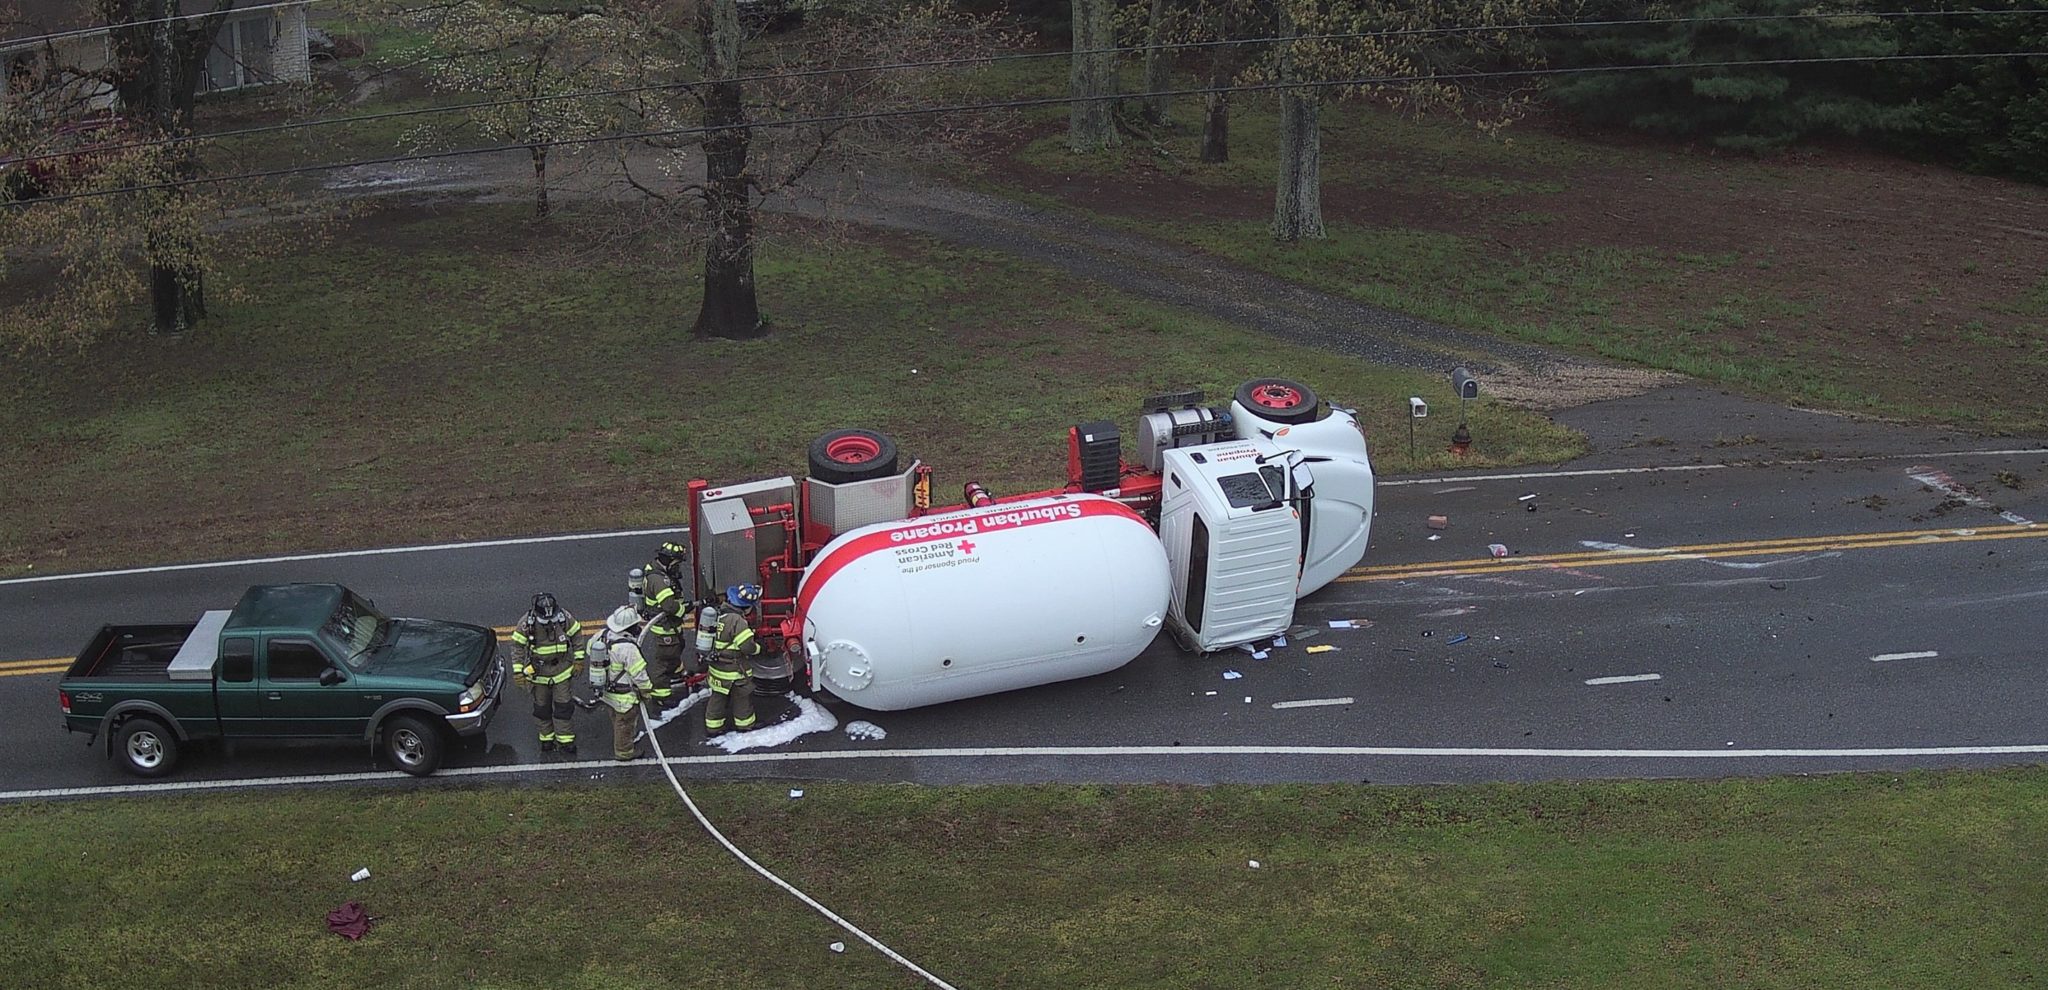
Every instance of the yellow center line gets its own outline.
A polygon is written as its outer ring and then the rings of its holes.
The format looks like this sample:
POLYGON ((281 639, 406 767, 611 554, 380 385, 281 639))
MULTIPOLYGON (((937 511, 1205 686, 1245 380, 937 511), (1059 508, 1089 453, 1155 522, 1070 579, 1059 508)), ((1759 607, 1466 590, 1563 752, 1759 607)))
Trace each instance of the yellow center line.
POLYGON ((1585 559, 1578 555, 1557 555, 1571 558, 1563 561, 1548 558, 1484 559, 1448 562, 1441 565, 1404 565, 1403 569, 1357 572, 1336 579, 1340 582, 1384 581, 1428 577, 1477 575, 1536 570, 1550 570, 1842 550, 1850 550, 2048 537, 2048 527, 2000 527, 1991 528, 1855 535, 1838 537, 1808 538, 1806 542, 1758 541, 1753 544, 1736 544, 1727 549, 1692 551, 1681 548, 1664 548, 1651 552, 1611 551, 1585 559))
MULTIPOLYGON (((1980 527, 1950 527, 1938 529, 1809 536, 1616 550, 1609 549, 1538 555, 1519 555, 1511 559, 1516 563, 1557 563, 1608 559, 1618 555, 1654 557, 1771 547, 1783 548, 1788 552, 1796 552, 1823 541, 1886 541, 1907 538, 1966 536, 1991 532, 2028 531, 2036 528, 2002 525, 1980 527)), ((1434 572, 1453 567, 1498 565, 1500 558, 1473 558, 1440 562, 1378 565, 1351 569, 1350 574, 1380 574, 1407 571, 1425 571, 1434 572)))

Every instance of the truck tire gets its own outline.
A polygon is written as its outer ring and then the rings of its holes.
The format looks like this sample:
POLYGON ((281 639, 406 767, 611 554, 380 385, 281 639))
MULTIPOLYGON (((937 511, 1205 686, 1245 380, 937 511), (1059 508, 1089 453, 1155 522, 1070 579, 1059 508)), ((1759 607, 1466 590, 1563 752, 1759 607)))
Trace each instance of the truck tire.
POLYGON ((895 443, 888 437, 878 432, 862 429, 842 429, 829 432, 816 439, 809 447, 809 476, 822 482, 838 484, 870 480, 898 474, 899 455, 895 443))
POLYGON ((155 718, 136 717, 124 721, 114 737, 114 749, 127 773, 146 778, 156 778, 166 776, 176 764, 179 754, 177 739, 173 732, 155 718))
POLYGON ((1315 421, 1320 399, 1310 386, 1292 380, 1277 378, 1260 378, 1241 383, 1235 394, 1236 401, 1256 416, 1274 422, 1291 425, 1315 421))
POLYGON ((444 755, 445 741, 439 728, 417 716, 401 714, 393 716, 384 725, 380 734, 382 751, 395 768, 415 776, 426 776, 438 769, 444 755))

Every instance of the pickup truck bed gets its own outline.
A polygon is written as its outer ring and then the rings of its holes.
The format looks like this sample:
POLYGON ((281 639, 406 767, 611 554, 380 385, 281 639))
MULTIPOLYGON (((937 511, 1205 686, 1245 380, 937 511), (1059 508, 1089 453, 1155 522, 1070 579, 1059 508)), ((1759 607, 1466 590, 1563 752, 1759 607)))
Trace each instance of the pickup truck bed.
POLYGON ((168 681, 170 664, 198 626, 193 623, 178 624, 110 626, 103 627, 65 674, 65 679, 110 679, 128 681, 168 681))

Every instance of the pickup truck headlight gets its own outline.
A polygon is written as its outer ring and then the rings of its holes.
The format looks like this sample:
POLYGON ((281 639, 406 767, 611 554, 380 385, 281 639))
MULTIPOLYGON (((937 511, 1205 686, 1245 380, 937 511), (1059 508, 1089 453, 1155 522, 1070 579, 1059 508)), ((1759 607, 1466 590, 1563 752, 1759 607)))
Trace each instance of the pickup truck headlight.
POLYGON ((484 698, 487 692, 488 675, 463 691, 458 697, 458 713, 465 714, 475 710, 484 698))

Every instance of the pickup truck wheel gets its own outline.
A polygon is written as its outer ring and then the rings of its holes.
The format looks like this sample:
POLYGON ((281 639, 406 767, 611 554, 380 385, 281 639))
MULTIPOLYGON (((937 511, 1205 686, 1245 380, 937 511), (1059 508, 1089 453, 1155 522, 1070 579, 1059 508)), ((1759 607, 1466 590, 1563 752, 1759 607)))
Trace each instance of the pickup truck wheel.
POLYGON ((174 733, 155 719, 137 717, 124 722, 116 734, 114 745, 125 769, 132 774, 147 778, 163 777, 177 764, 178 746, 174 733))
POLYGON ((386 723, 382 733, 383 749, 393 766, 409 774, 420 776, 432 774, 441 763, 445 744, 441 734, 436 727, 415 716, 400 715, 392 718, 386 723))

